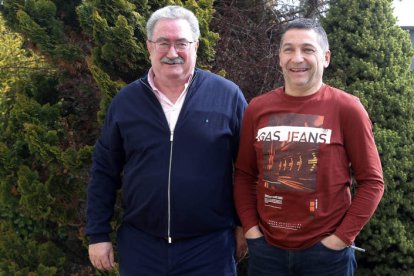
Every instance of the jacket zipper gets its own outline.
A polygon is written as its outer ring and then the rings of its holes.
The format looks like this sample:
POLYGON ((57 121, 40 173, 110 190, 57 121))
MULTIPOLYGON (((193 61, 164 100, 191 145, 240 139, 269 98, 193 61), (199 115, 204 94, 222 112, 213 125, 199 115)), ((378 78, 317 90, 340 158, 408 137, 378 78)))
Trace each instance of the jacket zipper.
MULTIPOLYGON (((171 236, 171 184, 172 164, 173 147, 174 139, 174 130, 170 130, 170 153, 168 174, 167 193, 167 200, 168 204, 167 217, 167 224, 168 222, 167 229, 167 239, 168 243, 172 243, 173 241, 172 237, 171 236)), ((194 75, 189 84, 187 88, 187 92, 189 90, 193 82, 197 75, 195 72, 194 75)), ((140 79, 141 83, 142 83, 154 93, 153 89, 143 81, 141 80, 140 79)), ((178 119, 177 122, 178 124, 178 119)))
POLYGON ((171 230, 171 182, 172 162, 173 145, 174 139, 174 131, 171 131, 170 138, 170 154, 169 163, 168 182, 168 226, 167 233, 168 243, 172 243, 171 230))
MULTIPOLYGON (((167 233, 167 237, 168 243, 172 243, 173 241, 172 237, 171 236, 171 184, 172 164, 173 147, 174 141, 174 130, 171 130, 170 135, 170 157, 169 162, 168 183, 168 220, 167 233)), ((187 92, 189 90, 196 76, 196 74, 195 73, 189 84, 187 88, 187 92)), ((177 119, 177 121, 176 126, 178 122, 178 120, 177 119)), ((178 119, 180 117, 181 116, 179 115, 178 119)))

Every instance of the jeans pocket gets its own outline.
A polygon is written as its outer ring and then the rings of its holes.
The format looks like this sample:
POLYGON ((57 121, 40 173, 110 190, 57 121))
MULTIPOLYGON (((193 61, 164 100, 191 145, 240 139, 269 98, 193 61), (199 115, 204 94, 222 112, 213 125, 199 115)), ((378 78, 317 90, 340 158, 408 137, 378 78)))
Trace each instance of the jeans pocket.
POLYGON ((250 253, 252 253, 258 250, 262 250, 263 248, 267 247, 267 245, 264 236, 261 236, 261 237, 250 239, 246 239, 247 244, 249 252, 250 253))
POLYGON ((330 248, 326 246, 320 241, 317 245, 319 247, 324 250, 336 253, 339 253, 344 251, 348 249, 348 247, 343 248, 343 249, 338 250, 330 248))
POLYGON ((264 240, 264 236, 260 236, 262 237, 255 238, 251 238, 247 239, 246 237, 246 240, 248 244, 251 243, 256 243, 264 240))

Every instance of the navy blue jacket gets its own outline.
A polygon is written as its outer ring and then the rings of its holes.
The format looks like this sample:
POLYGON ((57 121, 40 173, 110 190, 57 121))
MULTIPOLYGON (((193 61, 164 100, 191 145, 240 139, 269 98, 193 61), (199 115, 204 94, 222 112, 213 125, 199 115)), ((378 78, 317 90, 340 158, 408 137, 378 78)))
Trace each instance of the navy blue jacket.
POLYGON ((87 224, 86 233, 90 238, 91 243, 109 241, 109 234, 112 230, 110 222, 114 212, 114 207, 117 190, 121 188, 124 211, 123 222, 158 237, 182 238, 196 236, 227 228, 233 227, 236 221, 233 199, 233 163, 236 158, 239 140, 239 132, 244 110, 247 104, 239 87, 230 81, 206 71, 196 68, 174 131, 171 133, 162 108, 150 87, 146 77, 133 82, 122 89, 113 99, 107 113, 102 133, 95 146, 91 176, 87 194, 87 224))

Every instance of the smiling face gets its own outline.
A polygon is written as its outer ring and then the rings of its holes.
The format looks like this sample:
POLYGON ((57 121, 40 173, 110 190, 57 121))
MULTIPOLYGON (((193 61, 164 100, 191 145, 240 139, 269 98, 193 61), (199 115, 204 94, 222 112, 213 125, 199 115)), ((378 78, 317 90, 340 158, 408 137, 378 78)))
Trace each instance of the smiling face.
MULTIPOLYGON (((198 41, 190 44, 188 49, 181 52, 177 52, 173 45, 167 52, 162 52, 157 50, 155 44, 147 40, 147 48, 149 52, 152 68, 155 76, 158 80, 169 81, 187 81, 195 66, 196 60, 196 54, 198 46, 198 41), (167 61, 178 58, 183 61, 176 63, 167 61)), ((173 44, 179 41, 187 41, 192 42, 194 41, 189 23, 183 19, 161 19, 155 24, 151 41, 158 42, 162 41, 173 44)))
POLYGON ((280 65, 283 72, 285 83, 285 91, 288 95, 297 96, 305 96, 317 92, 322 84, 322 78, 324 69, 329 66, 330 56, 330 50, 323 50, 319 42, 317 33, 311 29, 289 29, 284 35, 282 39, 279 55, 280 65))

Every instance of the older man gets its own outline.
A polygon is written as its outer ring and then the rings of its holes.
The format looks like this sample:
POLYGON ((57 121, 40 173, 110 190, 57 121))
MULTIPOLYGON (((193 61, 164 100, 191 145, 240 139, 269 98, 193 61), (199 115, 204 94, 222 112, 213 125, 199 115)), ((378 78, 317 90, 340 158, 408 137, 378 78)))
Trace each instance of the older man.
POLYGON ((176 6, 168 6, 153 13, 147 23, 147 46, 152 66, 147 75, 126 86, 114 98, 107 113, 105 123, 95 148, 90 183, 88 187, 87 234, 90 238, 89 255, 92 263, 97 269, 110 270, 114 265, 114 254, 109 234, 112 230, 110 224, 117 190, 122 188, 124 214, 117 241, 120 271, 122 275, 235 275, 235 240, 239 241, 238 255, 244 250, 242 232, 236 226, 236 218, 233 200, 233 165, 237 152, 242 115, 247 104, 240 89, 233 83, 214 74, 195 68, 198 40, 200 33, 197 18, 189 10, 176 6))

